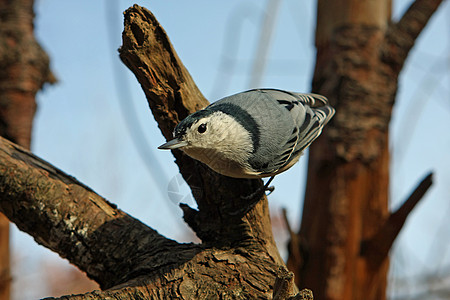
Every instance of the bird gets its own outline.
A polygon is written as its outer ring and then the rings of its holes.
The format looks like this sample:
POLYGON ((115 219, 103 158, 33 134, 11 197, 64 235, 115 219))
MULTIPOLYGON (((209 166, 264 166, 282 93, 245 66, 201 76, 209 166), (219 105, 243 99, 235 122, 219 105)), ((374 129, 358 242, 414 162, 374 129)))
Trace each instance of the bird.
POLYGON ((217 173, 234 178, 258 178, 271 177, 265 187, 271 182, 274 176, 291 168, 299 159, 305 150, 321 133, 324 126, 328 123, 335 113, 334 107, 330 106, 327 98, 321 95, 312 93, 300 93, 274 89, 252 89, 223 98, 198 111, 191 114, 177 124, 173 132, 173 139, 161 145, 158 149, 180 149, 189 156, 205 164, 217 173))

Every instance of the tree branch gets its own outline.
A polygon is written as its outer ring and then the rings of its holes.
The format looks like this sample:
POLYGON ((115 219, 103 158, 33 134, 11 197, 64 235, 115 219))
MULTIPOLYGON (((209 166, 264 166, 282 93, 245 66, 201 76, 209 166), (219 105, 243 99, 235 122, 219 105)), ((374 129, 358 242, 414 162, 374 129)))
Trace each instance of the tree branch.
POLYGON ((306 251, 304 243, 300 235, 295 233, 290 224, 289 220, 287 216, 287 212, 286 208, 283 208, 282 211, 283 218, 289 234, 290 238, 288 244, 288 249, 289 257, 288 255, 287 265, 288 269, 294 270, 296 268, 300 268, 304 265, 308 255, 308 251, 306 251))
POLYGON ((442 0, 415 0, 397 23, 392 23, 389 27, 386 33, 386 37, 384 47, 382 47, 382 59, 386 62, 398 73, 399 73, 406 59, 418 36, 423 30, 434 13, 442 2, 442 0))
MULTIPOLYGON (((156 276, 145 274, 130 281, 125 284, 103 291, 96 291, 81 295, 64 296, 59 299, 81 300, 104 299, 127 299, 131 300, 154 299, 215 299, 221 297, 225 299, 271 299, 277 269, 277 265, 270 261, 264 253, 250 252, 245 248, 238 248, 223 250, 210 248, 202 250, 191 259, 178 267, 169 270, 162 265, 162 271, 156 276)), ((312 300, 312 297, 303 299, 312 300)))
POLYGON ((171 139, 173 130, 177 123, 190 114, 205 107, 209 104, 197 87, 175 51, 166 33, 151 12, 135 4, 124 13, 124 20, 123 45, 119 48, 120 57, 123 62, 134 74, 140 83, 143 89, 158 125, 166 139, 171 139))
POLYGON ((181 244, 163 237, 155 231, 115 207, 86 186, 19 146, 0 137, 0 211, 4 214, 22 230, 33 236, 38 243, 58 253, 87 273, 88 276, 98 282, 104 291, 96 291, 82 295, 65 296, 60 299, 104 299, 109 297, 127 299, 173 298, 194 299, 205 299, 219 295, 233 295, 240 299, 259 298, 267 298, 271 295, 277 269, 280 263, 271 253, 270 242, 265 245, 249 243, 229 248, 219 249, 203 245, 181 244))
POLYGON ((363 241, 361 245, 361 255, 366 256, 371 265, 378 266, 387 257, 388 253, 391 248, 393 243, 397 237, 410 213, 423 197, 432 184, 432 173, 429 173, 419 184, 408 198, 395 212, 391 213, 384 224, 370 240, 363 241))
POLYGON ((163 265, 168 265, 189 259, 196 253, 195 246, 188 250, 174 241, 168 239, 120 210, 74 178, 67 175, 53 166, 35 156, 23 148, 0 137, 0 211, 4 214, 22 230, 33 236, 38 243, 56 252, 84 271, 103 288, 108 288, 127 281, 144 270, 149 273, 158 269, 163 265), (174 257, 165 256, 170 250, 174 257))
MULTIPOLYGON (((206 106, 208 102, 200 92, 174 50, 164 30, 150 11, 135 4, 125 12, 124 17, 123 46, 119 49, 120 57, 126 66, 133 72, 140 83, 144 91, 153 114, 164 136, 168 139, 172 139, 172 132, 177 123, 189 114, 206 106)), ((206 166, 175 149, 173 153, 181 173, 191 188, 198 205, 198 210, 190 209, 184 204, 182 208, 185 213, 185 220, 204 243, 219 247, 255 242, 269 248, 269 252, 277 261, 282 262, 273 240, 266 197, 246 216, 232 216, 230 212, 238 211, 247 205, 241 196, 250 194, 262 186, 262 180, 250 180, 229 178, 216 173, 206 166)))

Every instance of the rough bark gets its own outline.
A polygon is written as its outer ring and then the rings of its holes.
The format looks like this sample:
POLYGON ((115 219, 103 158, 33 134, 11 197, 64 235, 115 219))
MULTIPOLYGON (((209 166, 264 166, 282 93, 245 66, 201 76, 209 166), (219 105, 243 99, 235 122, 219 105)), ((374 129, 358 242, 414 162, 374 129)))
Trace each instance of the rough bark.
MULTIPOLYGON (((280 285, 274 292, 275 279, 280 276, 279 267, 284 265, 277 250, 273 239, 268 211, 267 201, 265 197, 246 215, 231 214, 244 206, 242 195, 248 195, 261 186, 261 180, 237 180, 218 175, 203 165, 174 150, 174 154, 181 172, 191 187, 199 208, 195 210, 183 204, 184 218, 202 240, 202 244, 181 244, 166 238, 120 210, 81 183, 20 147, 1 138, 0 143, 0 210, 22 230, 32 235, 37 242, 58 253, 85 272, 92 279, 99 283, 103 290, 82 295, 66 296, 61 299, 102 299, 109 297, 128 299, 168 298, 203 299, 220 297, 238 299, 260 298, 269 300, 274 293, 302 299, 312 299, 310 290, 298 293, 294 283, 280 285)), ((164 135, 170 138, 172 129, 181 118, 207 104, 173 49, 164 31, 149 11, 136 5, 125 12, 125 26, 120 56, 125 63, 136 75, 144 90, 153 113, 164 135)))
MULTIPOLYGON (((265 248, 249 242, 242 246, 228 247, 213 247, 205 245, 181 244, 163 237, 155 231, 118 209, 113 205, 73 178, 33 155, 22 147, 0 138, 0 210, 23 231, 32 235, 38 243, 58 253, 85 272, 92 279, 99 283, 102 289, 110 290, 73 298, 86 299, 94 295, 98 298, 116 295, 126 296, 132 299, 185 297, 186 299, 201 298, 219 294, 234 296, 241 299, 256 297, 270 298, 279 263, 272 257, 265 248)), ((241 238, 248 238, 249 232, 241 238)))
MULTIPOLYGON (((45 82, 53 82, 54 78, 49 69, 49 60, 46 54, 35 40, 33 30, 33 21, 34 17, 33 8, 33 0, 10 1, 0 0, 0 135, 28 148, 30 148, 32 123, 36 107, 35 96, 45 82)), ((11 283, 9 256, 9 221, 4 215, 0 213, 0 300, 10 299, 10 281, 11 283)))
MULTIPOLYGON (((367 242, 376 237, 387 233, 382 229, 391 215, 388 209, 389 163, 388 138, 388 128, 395 97, 399 72, 415 40, 441 1, 417 0, 398 23, 391 23, 390 16, 391 1, 371 1, 341 0, 336 2, 319 1, 316 36, 317 58, 312 91, 326 95, 336 109, 336 114, 328 128, 312 146, 310 151, 308 177, 301 227, 297 253, 308 253, 300 260, 293 255, 288 262, 289 268, 295 272, 298 285, 313 289, 317 299, 385 299, 386 278, 388 267, 388 249, 373 263, 373 251, 362 251, 361 245, 374 245, 367 242)), ((398 231, 390 238, 395 238, 403 223, 397 223, 398 231)))

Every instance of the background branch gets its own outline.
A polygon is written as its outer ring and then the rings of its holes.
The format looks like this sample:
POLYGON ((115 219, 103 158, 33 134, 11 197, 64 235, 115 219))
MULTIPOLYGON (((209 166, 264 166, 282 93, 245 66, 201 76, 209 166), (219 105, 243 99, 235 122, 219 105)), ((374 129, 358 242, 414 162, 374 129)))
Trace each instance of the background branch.
POLYGON ((408 198, 395 212, 391 213, 384 224, 380 228, 376 234, 370 239, 361 243, 361 254, 367 257, 367 261, 373 266, 377 266, 381 264, 384 259, 388 256, 388 253, 402 228, 407 218, 416 205, 417 205, 431 186, 433 173, 429 173, 418 185, 408 198))
POLYGON ((407 56, 414 45, 417 38, 427 24, 429 20, 442 2, 442 0, 415 0, 401 18, 398 22, 391 24, 386 32, 384 47, 382 47, 382 60, 386 61, 398 74, 403 66, 407 56))

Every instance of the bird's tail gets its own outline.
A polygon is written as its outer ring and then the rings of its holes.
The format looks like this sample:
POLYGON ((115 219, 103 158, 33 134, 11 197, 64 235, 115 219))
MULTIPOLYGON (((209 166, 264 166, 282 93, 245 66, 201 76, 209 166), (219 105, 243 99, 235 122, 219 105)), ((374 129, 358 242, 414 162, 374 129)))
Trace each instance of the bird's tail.
POLYGON ((299 99, 303 103, 309 106, 316 114, 319 119, 319 123, 322 127, 326 125, 331 119, 335 113, 335 109, 329 105, 328 99, 324 96, 318 94, 310 93, 305 94, 301 93, 294 93, 299 99))

